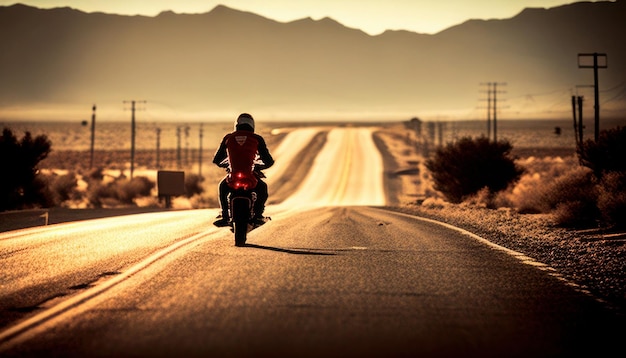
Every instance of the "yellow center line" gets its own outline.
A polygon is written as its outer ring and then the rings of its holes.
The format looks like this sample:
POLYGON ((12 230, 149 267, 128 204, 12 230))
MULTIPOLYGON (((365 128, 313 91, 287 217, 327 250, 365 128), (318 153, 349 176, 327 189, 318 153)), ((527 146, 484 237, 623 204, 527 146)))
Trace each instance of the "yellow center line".
MULTIPOLYGON (((336 188, 333 198, 332 203, 340 203, 341 196, 345 195, 345 192, 348 184, 350 173, 352 159, 353 153, 352 136, 349 138, 344 139, 344 158, 343 162, 344 164, 341 170, 340 179, 339 183, 336 188)), ((346 135, 343 137, 347 137, 351 134, 351 130, 345 130, 346 135)))

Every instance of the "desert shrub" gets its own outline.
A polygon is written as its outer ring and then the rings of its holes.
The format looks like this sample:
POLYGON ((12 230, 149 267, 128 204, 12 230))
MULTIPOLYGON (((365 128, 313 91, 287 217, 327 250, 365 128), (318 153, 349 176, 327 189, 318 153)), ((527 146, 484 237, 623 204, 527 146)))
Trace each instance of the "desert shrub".
POLYGON ((38 164, 47 157, 51 150, 51 143, 45 135, 40 135, 33 138, 28 131, 19 141, 10 129, 4 128, 0 140, 0 163, 3 173, 0 177, 0 211, 6 210, 41 206, 46 207, 50 205, 48 198, 45 194, 46 183, 38 174, 38 164))
POLYGON ((103 168, 99 167, 99 168, 90 169, 86 174, 85 176, 86 180, 95 180, 102 181, 104 177, 103 168))
POLYGON ((117 199, 126 204, 132 204, 134 199, 138 197, 144 196, 148 196, 151 194, 151 190, 155 187, 155 183, 151 181, 146 177, 138 176, 139 177, 133 177, 131 180, 125 179, 114 182, 113 185, 116 185, 117 199))
POLYGON ((509 190, 499 193, 494 200, 497 207, 506 207, 515 208, 517 212, 524 214, 531 214, 544 213, 549 210, 548 206, 544 204, 542 200, 543 194, 543 182, 545 178, 541 173, 528 173, 521 176, 520 180, 513 186, 509 190))
POLYGON ((479 207, 493 209, 497 208, 495 196, 490 191, 487 187, 483 187, 485 188, 480 189, 477 193, 467 196, 461 205, 465 205, 473 207, 479 207))
POLYGON ((151 191, 155 187, 155 183, 145 177, 141 176, 135 177, 131 180, 121 175, 113 181, 106 184, 102 181, 94 179, 89 179, 88 183, 87 198, 90 205, 94 207, 109 207, 123 205, 135 205, 134 199, 151 195, 151 191))
POLYGON ((577 150, 578 157, 582 165, 589 168, 593 171, 597 184, 597 206, 599 210, 599 218, 605 224, 623 226, 626 216, 626 127, 618 127, 613 129, 604 130, 599 133, 598 141, 588 140, 582 143, 577 150))
POLYGON ((191 198, 192 196, 201 194, 205 191, 202 185, 204 178, 196 174, 189 174, 185 176, 185 184, 184 182, 186 197, 191 198))
POLYGON ((200 195, 196 195, 190 198, 189 199, 189 203, 190 207, 195 209, 204 208, 214 208, 219 207, 219 200, 215 195, 211 196, 202 194, 200 195))
POLYGON ((587 168, 581 167, 577 168, 558 178, 553 183, 545 183, 545 188, 542 193, 541 199, 546 211, 547 212, 552 211, 558 225, 570 227, 583 227, 596 224, 599 217, 599 210, 596 203, 597 197, 597 189, 592 171, 587 168))
POLYGON ((524 168, 524 173, 516 183, 505 191, 498 193, 494 201, 496 207, 504 207, 515 208, 517 212, 525 214, 550 213, 555 209, 554 205, 549 201, 546 200, 551 183, 555 183, 560 178, 564 176, 569 175, 572 170, 580 170, 576 156, 564 157, 544 157, 542 158, 530 157, 517 160, 518 165, 524 168))
POLYGON ((485 188, 491 193, 495 193, 504 189, 518 180, 523 172, 523 169, 517 166, 511 154, 512 147, 508 141, 500 141, 494 142, 485 137, 474 138, 464 137, 454 143, 450 143, 436 151, 433 158, 427 160, 425 164, 431 175, 434 182, 434 188, 442 193, 450 202, 457 203, 485 188))
POLYGON ((79 194, 76 190, 78 183, 78 181, 75 173, 70 172, 70 173, 63 175, 53 175, 48 177, 48 188, 53 201, 55 206, 61 205, 64 202, 71 200, 77 199, 79 198, 79 194))
POLYGON ((24 187, 25 187, 22 204, 17 209, 40 208, 48 208, 55 205, 54 199, 54 195, 49 191, 47 178, 38 172, 33 181, 24 187))
POLYGON ((581 164, 593 170, 596 177, 600 179, 606 172, 617 172, 626 173, 626 127, 618 127, 613 129, 600 131, 597 141, 587 140, 580 145, 577 151, 581 164))
POLYGON ((99 181, 92 180, 88 181, 87 198, 89 205, 93 207, 99 208, 104 206, 104 202, 107 198, 111 198, 115 197, 115 190, 109 185, 105 185, 99 181))
POLYGON ((598 187, 598 193, 597 204, 602 216, 603 221, 607 224, 622 227, 626 226, 626 173, 622 172, 608 172, 604 174, 598 187))
MULTIPOLYGON (((576 164, 565 171, 551 169, 546 171, 535 172, 535 168, 530 169, 528 174, 524 175, 512 189, 498 198, 521 213, 538 213, 553 214, 556 224, 563 226, 579 227, 597 224, 599 212, 596 202, 597 198, 597 188, 594 175, 590 169, 576 164)), ((557 167, 560 162, 555 162, 557 167)))

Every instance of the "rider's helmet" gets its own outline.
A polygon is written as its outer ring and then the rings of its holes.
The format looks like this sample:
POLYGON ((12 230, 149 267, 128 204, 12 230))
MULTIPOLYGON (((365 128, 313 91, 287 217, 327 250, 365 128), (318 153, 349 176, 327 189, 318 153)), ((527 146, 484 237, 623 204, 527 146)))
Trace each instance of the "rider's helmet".
POLYGON ((248 130, 254 132, 255 125, 254 124, 254 120, 252 116, 247 113, 243 113, 238 116, 238 117, 235 123, 235 130, 248 130))

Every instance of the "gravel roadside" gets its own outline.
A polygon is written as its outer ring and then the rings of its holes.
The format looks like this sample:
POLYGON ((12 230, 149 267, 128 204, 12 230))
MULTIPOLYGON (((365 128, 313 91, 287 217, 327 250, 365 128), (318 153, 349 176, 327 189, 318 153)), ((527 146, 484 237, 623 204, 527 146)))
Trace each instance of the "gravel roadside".
POLYGON ((388 209, 421 216, 444 222, 464 229, 499 245, 522 253, 527 256, 556 270, 562 277, 588 291, 597 299, 603 301, 622 315, 626 315, 626 234, 610 234, 595 230, 576 231, 553 226, 548 215, 519 214, 509 210, 497 210, 459 205, 446 205, 446 207, 431 207, 404 205, 388 209))
POLYGON ((386 128, 376 133, 375 139, 382 154, 385 165, 385 182, 388 192, 397 193, 398 197, 395 202, 390 201, 388 209, 433 219, 459 227, 482 237, 496 244, 521 253, 556 270, 566 280, 577 285, 591 293, 595 298, 605 302, 623 315, 626 315, 626 233, 609 233, 598 230, 571 230, 555 226, 548 214, 521 214, 509 209, 494 210, 474 205, 464 204, 457 205, 445 203, 428 206, 418 204, 421 195, 406 196, 409 192, 423 193, 424 189, 414 189, 424 184, 419 170, 424 168, 415 162, 423 159, 411 148, 410 140, 399 135, 402 131, 386 128), (417 168, 415 175, 406 175, 407 168, 417 168))

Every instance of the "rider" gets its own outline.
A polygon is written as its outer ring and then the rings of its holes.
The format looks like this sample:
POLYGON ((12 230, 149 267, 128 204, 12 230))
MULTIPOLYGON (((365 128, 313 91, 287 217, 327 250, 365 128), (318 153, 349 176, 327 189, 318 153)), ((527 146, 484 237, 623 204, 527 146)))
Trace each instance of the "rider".
POLYGON ((241 113, 235 123, 235 131, 225 135, 213 158, 213 163, 223 168, 228 168, 228 173, 219 184, 219 199, 222 213, 214 223, 217 227, 229 226, 228 195, 231 190, 231 175, 236 172, 248 178, 257 196, 254 206, 254 221, 258 224, 264 224, 263 214, 268 196, 267 184, 260 179, 265 176, 259 171, 270 167, 275 163, 269 151, 263 137, 254 133, 255 126, 253 117, 247 113, 241 113), (257 158, 261 160, 262 164, 254 163, 257 158))

